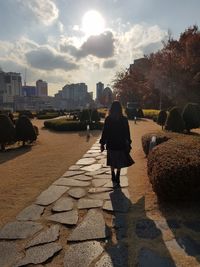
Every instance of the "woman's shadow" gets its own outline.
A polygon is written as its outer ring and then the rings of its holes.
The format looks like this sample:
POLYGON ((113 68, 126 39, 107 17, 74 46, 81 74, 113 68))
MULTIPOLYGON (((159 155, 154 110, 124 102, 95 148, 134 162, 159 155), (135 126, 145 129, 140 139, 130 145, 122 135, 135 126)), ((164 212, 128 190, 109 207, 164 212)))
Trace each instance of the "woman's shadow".
MULTIPOLYGON (((145 197, 140 198, 134 205, 130 200, 127 189, 116 188, 110 194, 110 198, 112 206, 114 218, 113 223, 113 229, 108 229, 116 238, 111 237, 105 248, 106 252, 104 256, 104 262, 106 257, 110 265, 107 266, 120 267, 132 267, 136 266, 145 267, 174 267, 176 266, 164 242, 160 229, 156 226, 155 222, 146 216, 145 205, 145 197)), ((99 266, 105 266, 100 264, 99 266)))

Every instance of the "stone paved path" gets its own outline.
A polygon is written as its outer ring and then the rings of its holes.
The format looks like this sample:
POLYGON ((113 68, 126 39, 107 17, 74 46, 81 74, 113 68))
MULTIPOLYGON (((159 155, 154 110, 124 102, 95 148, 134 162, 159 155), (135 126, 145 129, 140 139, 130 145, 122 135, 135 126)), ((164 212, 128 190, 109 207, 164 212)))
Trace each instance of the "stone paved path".
POLYGON ((76 164, 72 166, 56 181, 38 196, 34 203, 23 210, 17 215, 16 220, 5 225, 0 231, 0 267, 19 266, 37 266, 92 267, 111 267, 113 266, 124 267, 128 266, 128 252, 127 245, 125 241, 126 233, 126 217, 130 204, 128 188, 127 169, 123 169, 121 179, 121 188, 114 190, 111 180, 110 170, 106 165, 106 152, 100 153, 99 139, 91 148, 76 164))

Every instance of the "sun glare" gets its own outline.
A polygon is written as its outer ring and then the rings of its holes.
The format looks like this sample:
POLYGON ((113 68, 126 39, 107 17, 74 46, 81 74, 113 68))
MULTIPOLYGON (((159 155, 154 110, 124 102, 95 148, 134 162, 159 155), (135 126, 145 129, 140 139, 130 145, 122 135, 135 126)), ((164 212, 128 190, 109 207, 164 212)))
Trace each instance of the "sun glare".
POLYGON ((104 19, 99 12, 98 12, 94 10, 89 10, 91 11, 86 12, 83 17, 82 20, 82 28, 83 32, 87 35, 97 35, 101 33, 105 30, 105 23, 104 19))

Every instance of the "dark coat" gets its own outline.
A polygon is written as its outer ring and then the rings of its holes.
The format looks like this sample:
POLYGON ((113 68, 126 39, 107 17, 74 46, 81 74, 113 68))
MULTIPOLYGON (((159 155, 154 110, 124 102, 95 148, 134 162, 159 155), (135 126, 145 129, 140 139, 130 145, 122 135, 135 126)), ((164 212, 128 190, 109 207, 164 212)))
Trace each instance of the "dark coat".
POLYGON ((105 120, 104 126, 100 142, 101 145, 106 145, 106 148, 110 150, 127 150, 127 146, 130 146, 131 142, 129 126, 127 118, 123 116, 123 117, 117 120, 116 119, 112 119, 109 115, 105 120))

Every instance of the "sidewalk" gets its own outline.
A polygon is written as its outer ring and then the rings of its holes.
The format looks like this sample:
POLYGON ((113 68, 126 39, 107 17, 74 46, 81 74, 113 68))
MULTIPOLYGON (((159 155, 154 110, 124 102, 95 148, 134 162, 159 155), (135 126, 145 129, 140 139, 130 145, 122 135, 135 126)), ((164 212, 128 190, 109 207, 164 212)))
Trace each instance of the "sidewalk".
POLYGON ((105 166, 106 152, 100 153, 100 149, 98 140, 85 155, 76 164, 71 166, 66 172, 47 189, 40 194, 34 203, 26 208, 17 215, 16 220, 5 225, 0 231, 0 266, 21 266, 34 264, 34 266, 60 266, 81 267, 94 266, 98 267, 103 266, 128 266, 128 252, 126 242, 123 242, 127 230, 126 221, 126 216, 130 205, 128 188, 127 170, 123 169, 121 180, 121 188, 113 191, 110 172, 110 168, 105 166))

